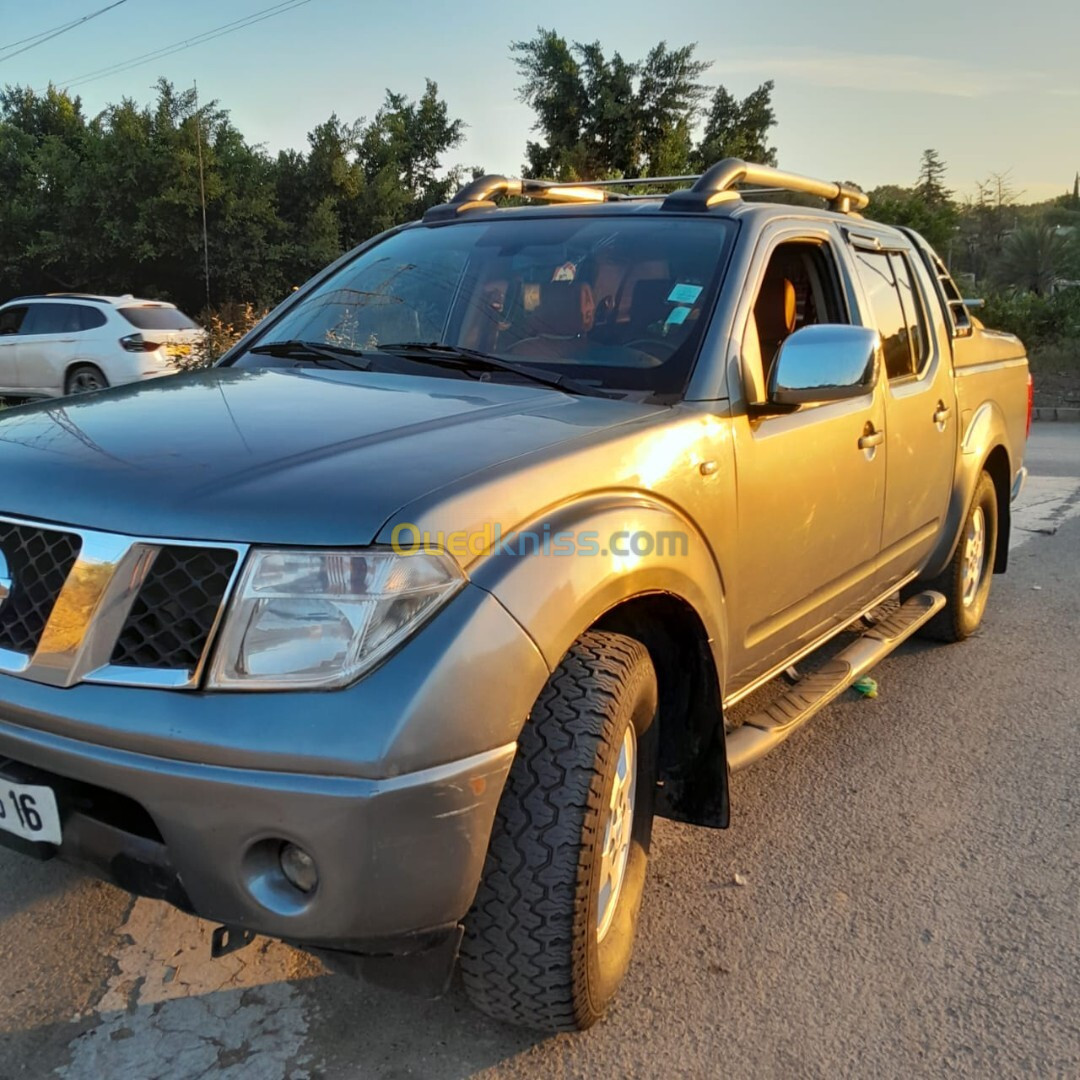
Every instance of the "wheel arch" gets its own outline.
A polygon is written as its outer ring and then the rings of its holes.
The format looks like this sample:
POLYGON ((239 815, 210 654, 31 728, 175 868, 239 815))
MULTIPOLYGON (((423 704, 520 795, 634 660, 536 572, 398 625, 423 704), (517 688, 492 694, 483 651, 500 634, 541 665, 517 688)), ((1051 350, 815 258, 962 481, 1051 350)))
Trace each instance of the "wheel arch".
POLYGON ((470 569, 470 581, 492 593, 531 637, 552 671, 577 639, 591 629, 612 630, 639 639, 648 647, 662 685, 661 750, 663 782, 658 801, 664 816, 722 828, 728 817, 727 771, 720 689, 728 639, 724 582, 710 546, 695 525, 675 507, 640 492, 612 492, 563 507, 518 530, 547 531, 553 536, 567 532, 597 539, 595 554, 491 552, 470 569), (613 555, 604 545, 617 533, 649 533, 652 537, 684 535, 685 547, 628 559, 613 555))
POLYGON ((1007 425, 999 408, 993 402, 986 402, 976 410, 964 434, 960 448, 952 492, 939 543, 919 578, 931 581, 945 569, 954 554, 974 491, 982 472, 988 472, 994 484, 998 507, 998 529, 993 568, 995 573, 1003 573, 1007 570, 1011 520, 1010 498, 1013 480, 1012 458, 1007 443, 1007 425))
POLYGON ((724 829, 729 823, 728 773, 719 676, 704 624, 692 606, 681 598, 668 594, 651 594, 630 598, 606 612, 591 628, 628 635, 642 642, 648 651, 656 671, 659 694, 659 786, 656 811, 663 817, 724 829))
POLYGON ((81 367, 90 367, 97 371, 101 376, 107 386, 113 385, 100 362, 94 360, 83 358, 76 358, 67 362, 64 367, 61 385, 61 389, 66 391, 68 381, 73 371, 81 367))

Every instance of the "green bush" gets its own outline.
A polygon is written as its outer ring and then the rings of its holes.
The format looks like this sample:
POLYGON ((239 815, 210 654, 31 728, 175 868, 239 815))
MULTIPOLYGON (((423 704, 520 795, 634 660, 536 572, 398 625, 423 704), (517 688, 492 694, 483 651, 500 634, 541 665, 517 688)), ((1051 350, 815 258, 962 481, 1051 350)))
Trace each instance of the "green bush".
POLYGON ((1071 341, 1080 341, 1080 288, 1069 288, 1047 297, 1028 292, 1010 291, 987 295, 985 308, 977 312, 979 318, 986 326, 1016 334, 1031 348, 1062 345, 1071 341))
POLYGON ((1029 359, 1032 372, 1037 376, 1052 373, 1060 375, 1067 375, 1075 379, 1080 376, 1080 337, 1036 347, 1030 351, 1029 359))

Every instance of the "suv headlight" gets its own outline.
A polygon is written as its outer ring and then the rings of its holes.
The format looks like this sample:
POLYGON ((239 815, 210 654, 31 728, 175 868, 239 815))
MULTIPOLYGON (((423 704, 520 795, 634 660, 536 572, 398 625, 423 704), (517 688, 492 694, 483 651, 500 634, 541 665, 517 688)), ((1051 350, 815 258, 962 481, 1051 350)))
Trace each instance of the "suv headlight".
POLYGON ((466 581, 459 567, 446 555, 428 552, 402 556, 388 551, 252 550, 227 612, 208 680, 209 688, 257 690, 340 687, 354 681, 430 617, 466 581))

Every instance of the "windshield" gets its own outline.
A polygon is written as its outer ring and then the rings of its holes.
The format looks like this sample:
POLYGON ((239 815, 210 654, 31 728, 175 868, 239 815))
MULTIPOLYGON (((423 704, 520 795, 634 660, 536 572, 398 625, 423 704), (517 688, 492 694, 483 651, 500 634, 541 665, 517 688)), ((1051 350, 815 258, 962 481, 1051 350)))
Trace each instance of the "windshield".
POLYGON ((358 256, 285 314, 256 343, 301 341, 362 350, 409 342, 439 342, 538 367, 602 388, 672 396, 683 390, 706 325, 735 226, 725 219, 614 216, 509 218, 404 230, 358 256))

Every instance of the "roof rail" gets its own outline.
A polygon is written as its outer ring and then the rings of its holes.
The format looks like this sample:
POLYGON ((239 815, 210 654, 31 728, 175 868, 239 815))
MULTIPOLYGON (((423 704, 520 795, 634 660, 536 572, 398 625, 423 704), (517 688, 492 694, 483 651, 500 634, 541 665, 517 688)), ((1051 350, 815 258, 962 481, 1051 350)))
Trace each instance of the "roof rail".
POLYGON ((700 212, 740 197, 735 184, 750 184, 766 190, 782 190, 805 193, 825 199, 833 211, 854 213, 868 206, 869 197, 854 185, 820 180, 729 157, 715 164, 702 174, 601 180, 582 183, 510 178, 495 174, 482 176, 463 187, 448 203, 433 207, 424 214, 424 222, 447 221, 473 209, 495 209, 495 196, 531 198, 551 202, 598 202, 661 197, 625 195, 608 189, 620 187, 649 187, 688 183, 692 186, 672 192, 663 198, 662 209, 670 211, 700 212))
POLYGON ((6 304, 35 300, 48 300, 75 299, 105 304, 112 304, 112 299, 100 294, 89 294, 74 292, 57 292, 53 293, 43 293, 29 294, 13 297, 2 302, 6 304))
POLYGON ((665 210, 692 212, 704 210, 739 196, 733 187, 740 182, 766 188, 805 193, 825 199, 832 210, 844 213, 858 212, 869 204, 869 196, 857 187, 839 182, 820 180, 729 157, 714 164, 696 180, 692 187, 674 192, 665 199, 663 206, 665 210))

